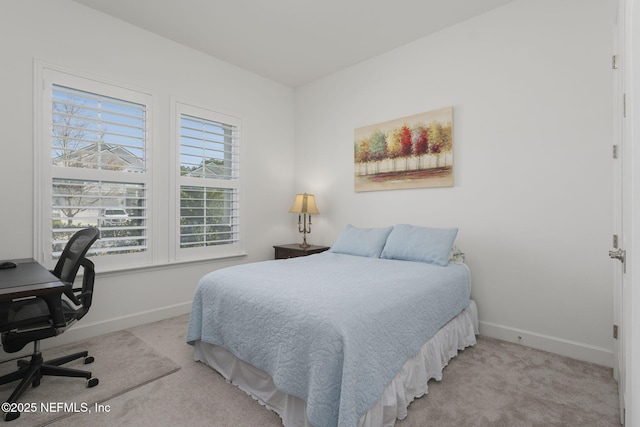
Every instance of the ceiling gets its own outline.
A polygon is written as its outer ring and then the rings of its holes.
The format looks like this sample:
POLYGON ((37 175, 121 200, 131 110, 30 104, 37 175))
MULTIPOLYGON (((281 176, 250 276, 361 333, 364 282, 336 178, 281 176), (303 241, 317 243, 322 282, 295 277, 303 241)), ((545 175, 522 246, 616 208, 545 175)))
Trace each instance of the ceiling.
POLYGON ((292 87, 298 86, 314 80, 508 3, 515 0, 108 0, 73 0, 82 4, 271 79, 292 87))

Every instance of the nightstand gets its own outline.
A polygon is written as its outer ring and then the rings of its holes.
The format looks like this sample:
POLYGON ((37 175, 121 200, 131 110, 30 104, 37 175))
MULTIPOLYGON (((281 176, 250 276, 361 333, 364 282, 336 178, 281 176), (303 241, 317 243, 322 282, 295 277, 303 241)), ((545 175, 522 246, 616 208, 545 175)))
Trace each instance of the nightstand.
POLYGON ((306 256, 317 253, 323 252, 331 248, 327 246, 322 246, 310 245, 306 248, 302 248, 300 244, 286 244, 284 245, 277 245, 273 246, 275 250, 275 259, 283 259, 299 257, 306 256))

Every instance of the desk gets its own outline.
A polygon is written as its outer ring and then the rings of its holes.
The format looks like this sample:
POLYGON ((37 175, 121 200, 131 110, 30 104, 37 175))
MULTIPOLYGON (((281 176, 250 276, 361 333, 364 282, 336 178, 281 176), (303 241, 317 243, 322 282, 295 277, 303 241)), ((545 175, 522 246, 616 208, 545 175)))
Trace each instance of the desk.
POLYGON ((0 269, 0 328, 6 323, 5 318, 9 306, 12 300, 19 298, 30 297, 41 297, 47 302, 52 318, 54 328, 63 327, 66 325, 62 309, 61 296, 66 286, 54 275, 38 263, 32 259, 12 260, 17 263, 17 268, 4 269, 0 269))

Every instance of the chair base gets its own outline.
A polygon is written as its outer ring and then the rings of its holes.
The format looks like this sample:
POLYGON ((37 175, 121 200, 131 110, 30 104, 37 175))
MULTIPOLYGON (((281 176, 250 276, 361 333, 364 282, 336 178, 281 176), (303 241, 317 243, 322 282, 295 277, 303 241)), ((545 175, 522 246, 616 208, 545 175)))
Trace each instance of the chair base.
MULTIPOLYGON (((84 363, 87 364, 94 362, 94 358, 88 355, 88 351, 80 352, 54 359, 45 362, 39 349, 39 342, 34 342, 34 352, 29 360, 18 360, 17 364, 19 368, 18 370, 0 377, 0 385, 9 383, 21 379, 21 381, 9 398, 5 402, 9 404, 9 409, 19 399, 29 386, 38 387, 43 376, 56 376, 86 378, 87 382, 87 387, 95 387, 99 382, 98 378, 93 378, 91 372, 71 368, 61 367, 61 365, 77 359, 84 358, 84 363)), ((5 421, 10 421, 20 417, 20 412, 16 410, 7 412, 3 411, 5 421)))

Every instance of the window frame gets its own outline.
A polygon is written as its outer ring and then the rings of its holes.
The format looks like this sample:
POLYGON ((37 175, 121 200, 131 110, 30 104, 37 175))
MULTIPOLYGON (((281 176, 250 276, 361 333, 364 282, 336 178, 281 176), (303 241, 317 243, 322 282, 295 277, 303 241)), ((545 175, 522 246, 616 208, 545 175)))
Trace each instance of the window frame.
POLYGON ((171 184, 174 194, 172 198, 172 224, 173 228, 171 239, 172 258, 177 261, 187 261, 240 256, 245 255, 244 248, 242 217, 242 204, 240 200, 242 196, 242 181, 240 169, 240 164, 242 157, 242 120, 237 116, 219 112, 212 108, 199 105, 172 97, 172 127, 171 132, 173 149, 172 154, 172 177, 171 184), (225 188, 237 190, 237 213, 236 217, 238 222, 237 231, 238 237, 236 242, 230 244, 183 248, 180 247, 181 191, 182 186, 225 188), (236 152, 232 154, 239 159, 230 179, 221 179, 198 177, 188 177, 180 175, 181 137, 181 122, 183 114, 189 116, 233 126, 235 128, 236 152))
POLYGON ((153 123, 153 96, 145 92, 89 76, 36 62, 35 78, 34 122, 35 126, 34 151, 35 174, 34 209, 34 258, 48 268, 53 268, 56 261, 52 255, 53 227, 53 185, 55 179, 61 179, 142 184, 145 190, 146 230, 146 250, 140 253, 114 254, 102 256, 93 256, 92 259, 101 270, 116 270, 147 265, 154 259, 153 204, 153 163, 152 159, 153 123), (144 127, 145 137, 144 158, 145 171, 141 173, 96 169, 63 167, 54 165, 52 153, 53 109, 53 99, 54 85, 58 85, 144 105, 145 119, 144 127))

